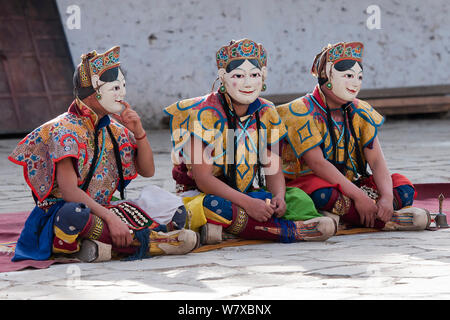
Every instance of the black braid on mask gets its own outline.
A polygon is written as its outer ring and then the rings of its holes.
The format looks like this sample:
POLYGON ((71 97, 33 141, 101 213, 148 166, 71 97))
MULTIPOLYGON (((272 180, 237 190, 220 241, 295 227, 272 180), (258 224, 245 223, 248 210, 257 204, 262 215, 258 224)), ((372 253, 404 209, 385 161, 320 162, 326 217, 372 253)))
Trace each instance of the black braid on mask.
POLYGON ((346 116, 345 109, 342 109, 343 115, 343 123, 344 139, 344 165, 342 171, 342 173, 345 177, 347 169, 347 164, 349 157, 349 152, 348 152, 350 136, 349 135, 349 129, 348 120, 346 116))
POLYGON ((257 134, 257 172, 258 184, 259 188, 263 188, 265 185, 265 180, 263 177, 261 170, 262 166, 260 160, 260 130, 261 126, 260 119, 259 110, 257 110, 256 113, 257 134))
POLYGON ((364 177, 368 177, 367 168, 367 164, 363 159, 361 151, 353 124, 351 120, 349 102, 344 109, 345 115, 344 115, 348 122, 351 134, 354 140, 357 160, 357 170, 360 175, 364 177))
POLYGON ((117 167, 118 167, 119 178, 119 182, 118 189, 120 193, 121 199, 123 200, 125 199, 124 195, 125 183, 123 175, 123 169, 121 160, 119 147, 117 142, 113 134, 112 133, 111 129, 108 124, 106 128, 111 139, 113 146, 114 153, 117 167))
POLYGON ((326 109, 327 123, 327 127, 330 137, 332 144, 332 153, 333 157, 332 159, 328 159, 335 167, 337 163, 337 140, 334 128, 332 121, 331 113, 329 108, 327 104, 326 109))
POLYGON ((94 153, 92 161, 91 166, 86 177, 85 181, 81 187, 82 190, 86 192, 93 176, 97 161, 98 157, 99 148, 98 147, 98 136, 99 132, 98 128, 95 128, 94 139, 94 153))
POLYGON ((227 169, 225 175, 226 180, 228 185, 237 190, 237 185, 236 176, 237 172, 236 163, 236 140, 237 138, 235 133, 236 127, 236 117, 232 113, 225 98, 222 93, 219 93, 219 100, 225 112, 227 119, 228 129, 232 131, 233 135, 231 140, 227 132, 227 142, 226 151, 229 151, 229 145, 233 140, 233 159, 232 163, 227 164, 227 169))

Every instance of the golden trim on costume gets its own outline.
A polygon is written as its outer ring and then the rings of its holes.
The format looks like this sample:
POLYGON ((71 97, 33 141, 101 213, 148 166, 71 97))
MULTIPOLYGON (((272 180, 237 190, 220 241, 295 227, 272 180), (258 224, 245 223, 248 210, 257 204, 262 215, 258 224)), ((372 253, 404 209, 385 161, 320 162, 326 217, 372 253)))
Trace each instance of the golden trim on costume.
MULTIPOLYGON (((291 102, 277 107, 278 112, 288 129, 287 142, 289 143, 284 146, 282 154, 283 162, 283 171, 287 179, 294 179, 312 172, 302 158, 304 153, 316 147, 320 147, 326 160, 332 157, 332 143, 330 135, 328 131, 325 107, 320 104, 320 98, 323 102, 325 98, 318 85, 313 93, 306 95, 291 102)), ((352 181, 355 175, 354 165, 357 163, 355 146, 363 149, 372 143, 378 133, 378 128, 384 123, 384 118, 366 102, 355 98, 351 106, 351 115, 358 141, 356 145, 354 139, 350 136, 348 149, 351 155, 345 164, 347 169, 347 178, 352 181)), ((345 157, 344 139, 341 139, 338 148, 337 163, 343 164, 345 157)), ((333 126, 337 138, 341 137, 341 130, 333 126)))
MULTIPOLYGON (((224 176, 231 155, 227 155, 227 138, 228 126, 226 116, 218 97, 218 92, 205 96, 181 101, 166 108, 165 112, 170 116, 170 125, 172 137, 173 149, 172 153, 174 165, 184 162, 190 171, 190 159, 185 155, 183 148, 192 136, 205 144, 211 152, 213 163, 213 175, 217 177, 224 176)), ((256 110, 252 113, 241 118, 242 127, 238 125, 237 130, 238 143, 236 153, 237 186, 239 190, 244 192, 250 188, 256 174, 257 152, 257 136, 255 113, 259 112, 261 125, 260 140, 260 154, 265 153, 268 147, 277 143, 286 135, 286 129, 273 104, 267 100, 259 98, 249 107, 253 106, 256 110)))
POLYGON ((247 224, 248 220, 248 215, 242 208, 238 207, 236 207, 236 215, 237 216, 233 217, 233 221, 230 226, 226 229, 226 232, 236 235, 239 235, 245 228, 247 224))

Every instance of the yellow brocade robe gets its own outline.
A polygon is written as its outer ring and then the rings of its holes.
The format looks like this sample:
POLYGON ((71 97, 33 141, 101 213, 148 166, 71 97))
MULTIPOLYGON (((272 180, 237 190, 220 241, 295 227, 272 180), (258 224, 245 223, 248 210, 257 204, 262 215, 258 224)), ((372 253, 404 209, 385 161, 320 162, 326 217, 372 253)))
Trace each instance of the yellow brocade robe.
MULTIPOLYGON (((185 162, 190 171, 190 161, 182 149, 192 136, 203 142, 211 153, 211 158, 213 162, 213 175, 217 177, 224 177, 228 165, 233 159, 233 154, 229 151, 227 155, 227 140, 228 126, 226 114, 218 97, 219 93, 215 92, 204 96, 180 101, 166 108, 165 112, 169 115, 173 147, 172 158, 175 165, 185 162)), ((242 192, 248 191, 252 185, 256 172, 258 141, 256 118, 256 112, 259 112, 260 119, 259 150, 260 154, 266 152, 268 147, 275 145, 286 135, 286 129, 272 102, 259 98, 249 106, 248 112, 245 116, 241 117, 236 129, 235 135, 237 139, 236 162, 236 182, 238 190, 242 192)))
MULTIPOLYGON (((277 110, 282 120, 286 125, 288 129, 287 139, 288 143, 284 146, 282 154, 283 162, 283 172, 286 178, 293 179, 312 173, 312 171, 305 162, 302 157, 306 152, 318 146, 321 148, 325 159, 329 159, 333 157, 333 151, 332 140, 328 131, 327 124, 326 107, 324 102, 325 98, 318 85, 312 94, 306 95, 286 104, 278 106, 277 110)), ((342 132, 342 123, 337 123, 338 127, 334 126, 335 134, 338 139, 337 150, 338 149, 336 163, 346 167, 346 177, 352 181, 355 177, 357 160, 355 147, 359 148, 364 159, 363 149, 371 144, 377 135, 378 129, 384 122, 384 118, 366 102, 356 98, 349 107, 351 108, 351 119, 357 138, 357 144, 350 133, 346 132, 349 136, 349 144, 347 150, 344 147, 344 139, 339 139, 342 132), (345 152, 350 153, 347 161, 344 165, 345 152)), ((366 163, 365 159, 362 160, 366 163)))

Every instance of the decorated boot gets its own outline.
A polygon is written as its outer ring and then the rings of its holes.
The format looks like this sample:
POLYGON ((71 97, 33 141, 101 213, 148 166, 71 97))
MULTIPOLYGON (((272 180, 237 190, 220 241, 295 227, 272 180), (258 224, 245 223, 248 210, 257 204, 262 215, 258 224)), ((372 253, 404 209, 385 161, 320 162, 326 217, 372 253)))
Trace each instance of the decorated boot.
POLYGON ((94 240, 84 239, 80 246, 80 251, 75 254, 74 256, 83 262, 89 262, 87 263, 96 262, 102 262, 111 260, 112 245, 98 241, 94 240))
POLYGON ((200 242, 202 245, 213 244, 217 244, 221 242, 222 240, 222 231, 223 227, 220 225, 209 223, 204 224, 200 229, 200 242))
MULTIPOLYGON (((264 225, 258 225, 254 227, 255 230, 273 234, 275 236, 274 240, 279 238, 280 242, 287 243, 301 241, 324 241, 336 234, 337 230, 337 225, 334 219, 327 217, 319 217, 303 221, 289 221, 280 219, 271 224, 267 223, 264 225)), ((266 237, 266 239, 270 237, 266 237)))
POLYGON ((403 231, 407 231, 424 230, 429 227, 431 221, 431 217, 429 211, 425 209, 414 207, 406 207, 400 210, 394 211, 393 215, 390 221, 388 221, 383 229, 385 231, 392 231, 396 230, 403 231))
POLYGON ((339 231, 340 216, 336 214, 326 211, 319 211, 323 216, 331 218, 335 221, 337 228, 339 231))
POLYGON ((311 241, 324 241, 336 234, 338 225, 334 219, 330 217, 318 217, 309 220, 303 221, 295 221, 297 228, 297 232, 296 237, 298 240, 311 241))
POLYGON ((200 243, 200 235, 192 230, 185 229, 181 229, 165 233, 152 231, 150 233, 150 243, 149 248, 150 256, 163 255, 179 255, 186 254, 199 247, 200 243))

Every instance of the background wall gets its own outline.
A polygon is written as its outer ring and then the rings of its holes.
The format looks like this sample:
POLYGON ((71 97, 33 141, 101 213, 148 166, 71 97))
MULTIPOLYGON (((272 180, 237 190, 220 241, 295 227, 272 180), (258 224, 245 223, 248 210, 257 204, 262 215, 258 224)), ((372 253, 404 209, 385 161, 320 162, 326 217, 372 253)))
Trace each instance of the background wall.
POLYGON ((178 100, 209 93, 216 77, 215 54, 218 49, 232 39, 249 38, 263 44, 268 53, 268 65, 267 94, 294 93, 310 91, 315 84, 315 80, 309 73, 313 57, 327 44, 342 41, 360 41, 365 43, 363 88, 378 88, 449 84, 450 42, 450 2, 446 0, 410 0, 406 1, 386 0, 343 0, 339 1, 327 0, 230 0, 222 1, 200 0, 142 0, 126 1, 56 0, 74 63, 78 65, 80 55, 94 49, 102 52, 115 45, 121 45, 121 62, 126 72, 128 101, 140 112, 148 128, 159 127, 163 116, 162 108, 178 100), (80 29, 69 29, 67 8, 73 4, 80 8, 80 29), (377 5, 380 9, 381 28, 369 30, 367 22, 373 15, 365 11, 371 5, 377 5))

